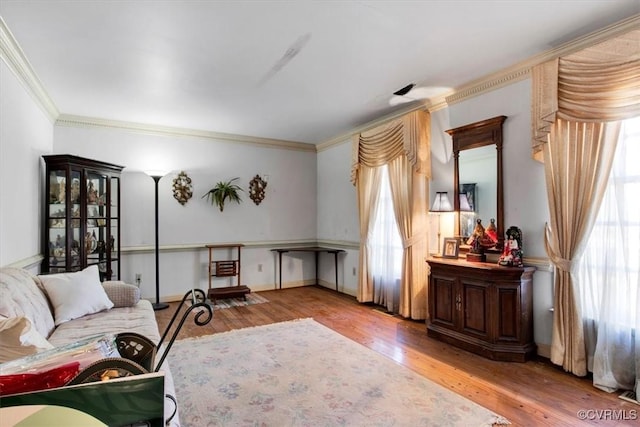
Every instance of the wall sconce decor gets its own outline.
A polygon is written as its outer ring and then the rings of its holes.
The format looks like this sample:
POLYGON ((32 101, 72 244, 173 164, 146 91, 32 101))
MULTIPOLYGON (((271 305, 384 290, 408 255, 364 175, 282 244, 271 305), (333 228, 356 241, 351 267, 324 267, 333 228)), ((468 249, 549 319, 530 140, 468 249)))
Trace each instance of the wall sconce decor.
POLYGON ((265 191, 267 184, 258 174, 249 182, 249 195, 252 201, 257 205, 261 203, 265 196, 265 191))
POLYGON ((192 196, 192 181, 190 177, 182 170, 173 180, 173 196, 181 205, 185 205, 192 196))

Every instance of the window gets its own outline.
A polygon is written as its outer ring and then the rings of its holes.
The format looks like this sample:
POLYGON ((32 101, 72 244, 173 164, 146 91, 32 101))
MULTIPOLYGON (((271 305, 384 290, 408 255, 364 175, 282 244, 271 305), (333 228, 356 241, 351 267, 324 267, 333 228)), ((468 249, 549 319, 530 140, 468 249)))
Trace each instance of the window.
POLYGON ((640 265, 640 166, 637 161, 640 157, 640 117, 623 122, 608 185, 604 198, 579 268, 578 281, 581 294, 583 317, 597 322, 602 318, 607 318, 621 327, 635 328, 638 314, 638 293, 640 265), (615 310, 615 316, 608 311, 615 310))
POLYGON ((379 190, 380 192, 373 231, 370 245, 371 251, 370 270, 373 278, 374 290, 374 303, 385 306, 387 310, 396 313, 399 308, 399 284, 401 276, 403 251, 403 247, 393 209, 393 205, 387 165, 381 167, 382 176, 379 190))

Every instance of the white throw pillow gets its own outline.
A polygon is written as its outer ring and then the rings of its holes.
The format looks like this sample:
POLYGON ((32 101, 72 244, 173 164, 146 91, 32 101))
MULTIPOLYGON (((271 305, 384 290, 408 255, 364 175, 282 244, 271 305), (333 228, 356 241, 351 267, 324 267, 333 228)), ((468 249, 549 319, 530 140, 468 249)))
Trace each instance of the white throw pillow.
POLYGON ((56 326, 68 321, 90 314, 96 313, 113 307, 113 303, 108 297, 99 279, 98 265, 92 265, 79 272, 44 275, 39 276, 54 309, 54 317, 56 326))
POLYGON ((32 325, 29 319, 23 316, 0 319, 0 363, 4 363, 13 360, 45 350, 53 348, 53 346, 41 335, 37 331, 32 325))

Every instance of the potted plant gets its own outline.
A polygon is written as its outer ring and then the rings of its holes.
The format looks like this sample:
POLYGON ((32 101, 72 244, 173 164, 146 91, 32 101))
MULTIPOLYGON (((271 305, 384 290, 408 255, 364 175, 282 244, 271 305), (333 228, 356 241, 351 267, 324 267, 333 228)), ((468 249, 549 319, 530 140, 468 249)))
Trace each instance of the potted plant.
POLYGON ((240 178, 236 177, 228 181, 220 181, 204 195, 202 197, 208 199, 219 208, 221 212, 224 210, 224 206, 227 200, 237 202, 235 203, 240 203, 241 199, 238 192, 244 191, 239 186, 233 183, 235 181, 240 178))

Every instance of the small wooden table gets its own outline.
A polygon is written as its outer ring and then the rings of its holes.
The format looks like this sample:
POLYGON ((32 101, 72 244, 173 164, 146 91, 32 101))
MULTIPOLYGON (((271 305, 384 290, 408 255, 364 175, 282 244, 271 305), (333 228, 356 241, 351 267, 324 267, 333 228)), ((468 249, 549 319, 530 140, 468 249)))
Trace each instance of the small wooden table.
POLYGON ((336 285, 336 291, 338 291, 338 254, 347 252, 345 251, 346 250, 315 246, 311 246, 307 247, 289 247, 272 249, 271 251, 278 253, 279 286, 279 289, 282 289, 282 254, 289 252, 311 252, 315 254, 315 260, 316 284, 318 284, 318 269, 319 253, 322 252, 330 253, 334 254, 336 285))

